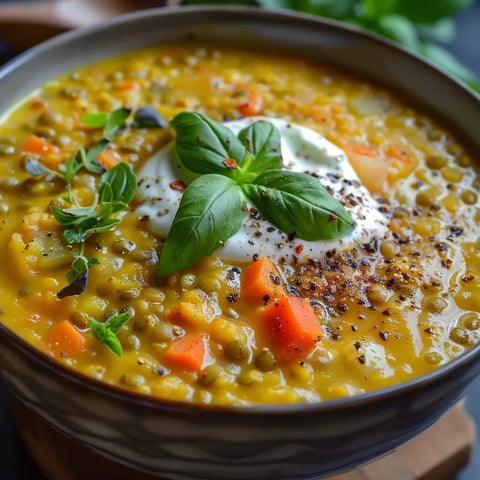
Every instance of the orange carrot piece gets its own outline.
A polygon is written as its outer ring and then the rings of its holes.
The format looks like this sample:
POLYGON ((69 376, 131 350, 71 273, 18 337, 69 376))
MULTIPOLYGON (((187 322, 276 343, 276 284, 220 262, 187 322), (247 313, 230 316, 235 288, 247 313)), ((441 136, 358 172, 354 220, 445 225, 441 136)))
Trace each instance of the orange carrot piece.
POLYGON ((367 145, 358 143, 349 143, 351 144, 347 144, 342 148, 348 152, 370 157, 374 157, 378 156, 378 155, 377 151, 373 148, 367 145))
POLYGON ((164 355, 164 361, 170 366, 189 371, 199 371, 203 368, 205 360, 207 356, 207 343, 208 337, 205 333, 188 335, 174 340, 167 346, 164 355))
POLYGON ((261 111, 263 106, 263 98, 260 92, 256 88, 250 87, 246 87, 247 93, 246 100, 237 105, 237 110, 241 115, 245 117, 258 115, 261 111))
POLYGON ((263 317, 272 338, 274 352, 279 359, 288 360, 297 360, 305 357, 314 348, 315 344, 320 338, 322 334, 322 327, 313 310, 308 300, 292 296, 288 297, 282 297, 269 305, 263 313, 263 317))
POLYGON ((122 160, 119 154, 114 150, 110 148, 106 148, 108 149, 103 150, 98 157, 98 162, 102 165, 107 169, 113 168, 115 166, 121 162, 122 160))
POLYGON ((122 91, 140 90, 140 85, 138 81, 132 80, 126 80, 118 84, 118 89, 122 91))
POLYGON ((76 356, 88 350, 88 342, 81 332, 80 332, 67 320, 65 320, 60 323, 52 327, 46 334, 45 340, 54 354, 59 356, 62 355, 76 356))
POLYGON ((249 301, 256 303, 267 302, 287 295, 288 293, 278 270, 273 261, 268 257, 263 257, 251 264, 244 270, 241 286, 241 297, 249 301))
POLYGON ((30 135, 26 140, 21 150, 22 152, 26 152, 42 156, 58 154, 60 150, 56 145, 51 144, 39 137, 35 135, 30 135))

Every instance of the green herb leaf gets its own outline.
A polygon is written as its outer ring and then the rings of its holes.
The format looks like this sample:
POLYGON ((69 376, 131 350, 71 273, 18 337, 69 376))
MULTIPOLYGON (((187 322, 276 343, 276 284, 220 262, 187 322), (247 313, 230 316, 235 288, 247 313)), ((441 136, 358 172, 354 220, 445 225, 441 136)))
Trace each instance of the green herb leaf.
POLYGON ((162 249, 157 274, 161 276, 165 276, 194 264, 203 257, 211 254, 239 230, 246 215, 244 208, 244 197, 240 188, 234 181, 224 176, 216 174, 207 174, 198 178, 191 183, 183 194, 181 201, 168 236, 162 249))
POLYGON ((435 23, 428 25, 418 25, 418 30, 420 37, 425 38, 446 44, 450 43, 454 40, 456 33, 456 26, 454 20, 450 18, 446 18, 440 20, 435 23))
POLYGON ((116 334, 124 324, 128 321, 131 316, 127 311, 126 313, 116 314, 111 316, 104 322, 99 322, 93 318, 89 318, 89 326, 91 329, 94 336, 103 343, 104 343, 111 352, 120 357, 124 353, 119 339, 116 334))
POLYGON ((477 81, 474 73, 464 66, 449 52, 444 48, 429 42, 424 42, 421 47, 421 52, 429 59, 452 74, 458 77, 468 83, 472 82, 473 84, 477 81))
POLYGON ((128 312, 123 312, 109 317, 105 323, 105 326, 111 330, 112 332, 116 334, 124 324, 128 321, 131 316, 132 315, 128 312))
POLYGON ((85 151, 83 149, 80 151, 82 164, 86 170, 92 173, 100 174, 105 171, 105 167, 99 164, 97 159, 99 155, 103 152, 109 143, 109 139, 103 138, 93 147, 85 151))
POLYGON ((245 166, 249 172, 258 174, 268 169, 278 169, 282 167, 281 150, 281 138, 278 129, 270 122, 259 121, 250 125, 239 132, 238 137, 243 144, 254 159, 251 164, 245 166))
POLYGON ((317 179, 303 173, 279 170, 268 170, 261 174, 253 184, 242 185, 242 188, 247 196, 268 221, 284 232, 289 234, 293 233, 306 240, 327 240, 340 238, 353 229, 354 223, 351 217, 339 201, 333 198, 317 179))
POLYGON ((223 162, 233 158, 240 167, 247 159, 247 152, 244 146, 230 129, 199 113, 193 112, 182 112, 172 119, 171 123, 177 133, 176 144, 176 150, 183 164, 189 169, 194 172, 203 174, 216 173, 232 177, 235 171, 223 162))
POLYGON ((66 277, 69 284, 74 283, 77 278, 88 271, 90 267, 99 264, 99 259, 92 257, 87 257, 80 255, 75 257, 70 270, 67 272, 66 277))
POLYGON ((121 162, 114 167, 108 170, 103 174, 98 191, 101 199, 103 197, 104 191, 107 187, 111 189, 112 195, 112 201, 119 202, 123 202, 123 204, 128 204, 134 197, 136 190, 136 178, 131 168, 127 163, 121 162))
POLYGON ((385 15, 379 18, 376 25, 373 29, 382 35, 414 51, 419 51, 419 41, 417 31, 414 25, 410 20, 403 16, 394 14, 389 15, 385 15))
POLYGON ((81 117, 81 121, 86 125, 93 128, 104 128, 108 120, 110 114, 107 112, 93 112, 85 114, 81 117))
POLYGON ((122 108, 117 109, 110 114, 109 114, 106 122, 104 127, 103 134, 106 140, 112 140, 116 136, 117 136, 124 127, 129 116, 131 112, 131 109, 122 107, 122 108))
POLYGON ((402 15, 419 24, 432 24, 439 20, 453 15, 471 6, 474 2, 474 0, 399 0, 397 7, 397 12, 402 15))
POLYGON ((363 15, 368 18, 377 18, 390 13, 395 12, 395 8, 399 0, 361 0, 362 11, 363 15))

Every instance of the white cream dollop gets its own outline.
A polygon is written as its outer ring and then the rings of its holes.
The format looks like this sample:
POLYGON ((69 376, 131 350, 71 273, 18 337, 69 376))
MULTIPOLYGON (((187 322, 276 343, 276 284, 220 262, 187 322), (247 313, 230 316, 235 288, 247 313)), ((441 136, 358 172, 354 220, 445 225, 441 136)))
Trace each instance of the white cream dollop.
MULTIPOLYGON (((334 197, 341 201, 354 220, 355 227, 350 234, 340 239, 325 241, 306 241, 296 237, 290 237, 273 226, 264 218, 257 215, 247 217, 239 231, 214 253, 224 260, 250 261, 256 256, 268 256, 277 261, 282 260, 304 263, 310 259, 320 259, 329 251, 334 249, 341 251, 384 235, 387 229, 387 220, 380 210, 378 204, 361 183, 343 151, 312 129, 282 120, 265 117, 251 117, 223 124, 236 133, 255 121, 270 121, 280 130, 283 165, 290 170, 314 174, 326 188, 332 191, 334 197)), ((152 232, 162 237, 167 236, 182 196, 182 192, 171 187, 172 182, 181 181, 187 184, 194 178, 183 166, 175 152, 172 143, 149 158, 139 173, 139 196, 141 203, 136 212, 140 217, 149 217, 149 226, 152 232)))

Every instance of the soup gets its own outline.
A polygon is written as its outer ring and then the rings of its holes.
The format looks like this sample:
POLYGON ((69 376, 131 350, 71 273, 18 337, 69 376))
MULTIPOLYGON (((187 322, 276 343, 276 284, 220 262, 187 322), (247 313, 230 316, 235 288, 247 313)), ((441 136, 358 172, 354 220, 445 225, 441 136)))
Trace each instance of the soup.
POLYGON ((134 52, 74 71, 46 83, 3 117, 0 127, 1 250, 6 267, 0 274, 2 322, 37 348, 75 370, 110 384, 150 396, 199 403, 240 405, 311 402, 355 395, 405 381, 438 368, 477 343, 480 331, 478 270, 480 266, 478 189, 480 184, 476 163, 449 130, 390 91, 311 61, 274 54, 206 46, 173 45, 134 52), (228 202, 218 201, 206 217, 222 235, 193 238, 174 212, 194 181, 202 182, 191 199, 198 219, 200 205, 209 205, 209 188, 224 181, 228 202), (210 146, 202 135, 191 135, 193 123, 200 132, 233 132, 221 148, 243 145, 245 158, 224 157, 225 176, 181 166, 210 146), (281 180, 297 170, 301 187, 288 194, 294 206, 281 205, 268 213, 245 199, 277 162, 284 163, 271 188, 254 198, 279 193, 281 180), (317 180, 326 185, 327 196, 313 209, 301 202, 309 188, 318 189, 317 180), (316 171, 318 154, 327 166, 342 161, 345 169, 316 171), (268 129, 268 152, 251 146, 268 129), (241 221, 250 228, 242 242, 237 236, 241 221), (281 228, 287 211, 294 227, 281 228), (282 224, 263 222, 268 214, 282 224), (198 145, 185 155, 181 146, 198 145), (160 226, 162 218, 170 218, 166 230, 160 226), (322 229, 322 238, 309 238, 322 229), (312 218, 324 219, 317 228, 312 218))

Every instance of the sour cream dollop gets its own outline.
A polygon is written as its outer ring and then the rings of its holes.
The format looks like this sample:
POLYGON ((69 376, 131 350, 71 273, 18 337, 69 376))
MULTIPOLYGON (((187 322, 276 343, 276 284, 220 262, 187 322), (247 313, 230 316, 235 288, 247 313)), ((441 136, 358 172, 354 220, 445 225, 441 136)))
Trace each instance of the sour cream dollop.
MULTIPOLYGON (((309 128, 278 119, 266 117, 250 117, 245 119, 223 123, 236 134, 248 125, 257 121, 267 121, 272 123, 280 130, 283 165, 289 170, 307 173, 317 176, 323 185, 332 192, 334 197, 343 203, 355 222, 355 227, 350 234, 340 239, 324 241, 306 241, 280 231, 259 215, 248 216, 239 231, 215 252, 223 260, 250 261, 256 256, 268 256, 277 261, 283 260, 304 263, 311 259, 319 259, 325 256, 326 252, 333 250, 341 251, 369 241, 374 237, 382 237, 387 229, 387 219, 380 210, 379 205, 361 183, 344 152, 317 132, 309 128)), ((166 238, 170 229, 183 193, 172 186, 179 181, 188 184, 195 177, 183 166, 175 151, 172 143, 150 157, 138 174, 140 205, 135 212, 140 216, 149 218, 149 227, 154 234, 166 238)))

